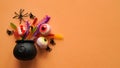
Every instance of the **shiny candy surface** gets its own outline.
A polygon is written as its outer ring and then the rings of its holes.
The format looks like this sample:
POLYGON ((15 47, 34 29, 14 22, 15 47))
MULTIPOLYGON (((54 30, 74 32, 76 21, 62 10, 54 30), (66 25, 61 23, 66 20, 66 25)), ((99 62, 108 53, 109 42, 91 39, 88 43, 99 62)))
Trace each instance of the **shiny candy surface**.
POLYGON ((18 34, 21 35, 25 34, 26 30, 26 27, 22 25, 21 24, 18 28, 18 34))
POLYGON ((44 37, 40 37, 36 40, 38 41, 36 42, 39 47, 40 45, 40 48, 46 48, 48 44, 48 40, 44 37))
POLYGON ((51 27, 47 24, 43 24, 40 26, 40 30, 39 30, 42 35, 48 35, 50 32, 51 31, 51 27))

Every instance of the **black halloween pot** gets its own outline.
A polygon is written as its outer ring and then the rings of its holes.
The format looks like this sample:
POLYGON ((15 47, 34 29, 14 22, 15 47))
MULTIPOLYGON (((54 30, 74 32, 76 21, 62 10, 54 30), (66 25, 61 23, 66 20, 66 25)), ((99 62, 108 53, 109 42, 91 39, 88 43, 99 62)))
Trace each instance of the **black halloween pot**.
POLYGON ((13 53, 16 58, 20 60, 32 60, 34 57, 35 59, 35 57, 37 53, 36 46, 35 48, 34 41, 32 40, 17 40, 16 42, 16 46, 14 48, 13 53))

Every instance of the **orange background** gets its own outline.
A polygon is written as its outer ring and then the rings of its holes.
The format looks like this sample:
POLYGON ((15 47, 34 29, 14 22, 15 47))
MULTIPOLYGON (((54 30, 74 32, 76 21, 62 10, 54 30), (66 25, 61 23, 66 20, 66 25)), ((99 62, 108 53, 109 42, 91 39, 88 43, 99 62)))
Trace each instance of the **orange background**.
POLYGON ((120 0, 0 0, 0 68, 120 68, 120 0), (64 40, 56 40, 57 45, 54 47, 52 47, 52 52, 48 53, 40 53, 38 50, 38 53, 35 59, 31 61, 24 62, 16 60, 14 57, 12 53, 13 49, 15 45, 15 40, 13 36, 9 37, 6 33, 6 29, 9 28, 9 23, 16 21, 11 18, 14 16, 14 11, 19 11, 20 8, 27 10, 25 11, 30 11, 34 14, 40 19, 38 20, 42 19, 47 13, 51 17, 50 24, 52 28, 52 32, 55 33, 59 33, 63 35, 64 36, 64 40))

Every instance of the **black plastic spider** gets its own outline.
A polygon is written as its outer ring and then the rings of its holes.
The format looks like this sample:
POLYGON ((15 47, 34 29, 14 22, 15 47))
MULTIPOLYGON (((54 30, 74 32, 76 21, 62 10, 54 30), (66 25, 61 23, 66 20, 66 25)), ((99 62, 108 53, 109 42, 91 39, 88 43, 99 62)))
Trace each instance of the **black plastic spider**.
POLYGON ((30 19, 34 19, 36 17, 31 13, 31 11, 29 15, 30 19))
POLYGON ((6 31, 9 36, 13 35, 14 31, 6 29, 8 30, 6 31))
POLYGON ((55 45, 56 45, 56 44, 53 38, 50 39, 50 44, 55 45))
MULTIPOLYGON (((56 44, 53 38, 50 39, 50 44, 55 45, 56 45, 56 44)), ((52 51, 52 48, 48 47, 50 46, 47 46, 46 51, 48 51, 48 52, 52 51)))
POLYGON ((22 21, 24 21, 23 17, 28 17, 30 15, 27 13, 23 14, 24 10, 25 9, 20 9, 19 13, 15 12, 14 11, 15 16, 12 18, 15 19, 16 18, 20 20, 20 25, 22 21))
POLYGON ((51 52, 53 50, 48 46, 47 45, 46 51, 51 52))

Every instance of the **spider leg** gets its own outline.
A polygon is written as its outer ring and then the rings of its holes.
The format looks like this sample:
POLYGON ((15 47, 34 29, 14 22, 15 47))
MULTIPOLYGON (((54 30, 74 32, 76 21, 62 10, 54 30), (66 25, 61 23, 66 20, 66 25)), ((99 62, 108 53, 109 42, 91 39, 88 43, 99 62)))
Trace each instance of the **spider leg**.
POLYGON ((21 13, 22 9, 21 10, 20 8, 19 13, 21 13))
POLYGON ((28 15, 28 13, 27 13, 23 15, 23 17, 27 17, 28 15))
POLYGON ((20 13, 24 11, 24 9, 20 9, 19 12, 20 13))
POLYGON ((18 17, 19 16, 14 16, 13 19, 18 17))
POLYGON ((19 19, 21 25, 22 21, 25 22, 27 22, 22 18, 19 19))
POLYGON ((18 16, 20 15, 16 12, 13 13, 17 16, 18 16))
POLYGON ((16 12, 14 12, 15 16, 14 15, 13 19, 19 16, 20 15, 16 12))
POLYGON ((25 22, 25 20, 23 18, 22 20, 25 22))
POLYGON ((22 18, 19 19, 21 25, 22 22, 22 18))
POLYGON ((21 13, 25 12, 24 11, 24 9, 21 9, 21 13))
POLYGON ((19 14, 19 15, 23 15, 22 14, 24 11, 24 9, 20 9, 19 14))

